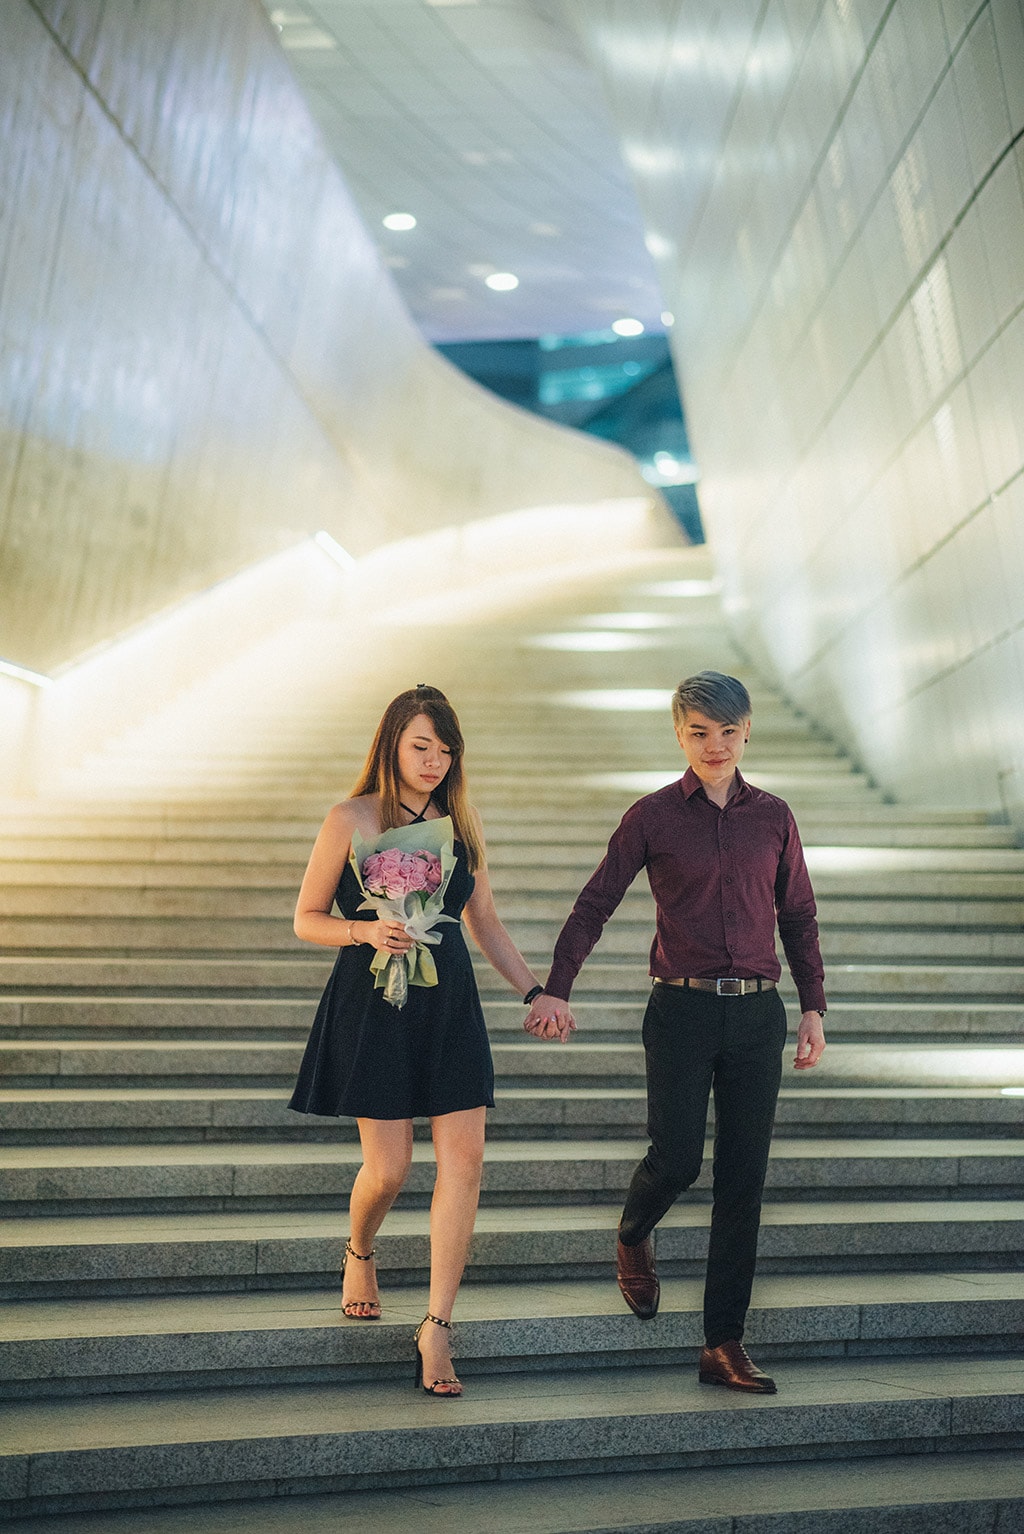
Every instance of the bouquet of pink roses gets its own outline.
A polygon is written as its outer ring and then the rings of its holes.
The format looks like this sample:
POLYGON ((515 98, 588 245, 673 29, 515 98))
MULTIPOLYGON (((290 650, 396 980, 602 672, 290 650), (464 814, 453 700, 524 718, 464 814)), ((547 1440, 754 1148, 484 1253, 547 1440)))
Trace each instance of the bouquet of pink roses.
POLYGON ((441 942, 440 935, 432 930, 437 923, 457 920, 442 913, 444 893, 455 864, 451 821, 445 816, 439 820, 397 828, 378 838, 375 851, 369 851, 358 832, 354 834, 351 860, 366 898, 360 906, 400 920, 406 932, 415 939, 412 947, 404 954, 387 954, 378 950, 370 964, 378 987, 384 989, 384 999, 399 1009, 406 1004, 409 984, 437 985, 436 967, 428 948, 441 942), (436 850, 414 843, 434 841, 436 850), (403 847, 401 843, 412 841, 414 845, 403 847))
POLYGON ((368 856, 362 866, 363 883, 367 894, 391 899, 414 893, 434 894, 440 886, 442 878, 441 861, 435 854, 425 851, 403 852, 396 846, 368 856))

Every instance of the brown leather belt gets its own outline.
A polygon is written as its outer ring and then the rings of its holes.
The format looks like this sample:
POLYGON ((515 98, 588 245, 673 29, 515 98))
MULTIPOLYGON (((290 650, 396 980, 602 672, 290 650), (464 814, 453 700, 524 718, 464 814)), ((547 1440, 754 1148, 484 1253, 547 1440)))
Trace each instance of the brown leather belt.
POLYGON ((742 979, 735 976, 717 979, 697 978, 685 978, 657 979, 655 983, 712 992, 720 996, 743 996, 776 988, 777 982, 769 979, 742 979))

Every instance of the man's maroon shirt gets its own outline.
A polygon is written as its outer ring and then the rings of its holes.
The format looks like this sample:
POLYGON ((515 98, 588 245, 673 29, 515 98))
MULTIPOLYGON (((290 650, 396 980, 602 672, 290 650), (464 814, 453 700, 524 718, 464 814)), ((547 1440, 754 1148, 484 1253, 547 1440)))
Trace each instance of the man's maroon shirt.
POLYGON ((577 974, 639 870, 645 866, 657 906, 656 936, 650 954, 650 974, 659 979, 736 977, 778 980, 782 974, 775 947, 776 921, 803 1012, 826 1007, 815 901, 795 820, 784 800, 746 783, 737 771, 737 788, 722 810, 708 799, 698 776, 689 767, 683 778, 639 800, 626 813, 610 841, 606 856, 579 896, 559 936, 545 991, 567 1001, 577 974))

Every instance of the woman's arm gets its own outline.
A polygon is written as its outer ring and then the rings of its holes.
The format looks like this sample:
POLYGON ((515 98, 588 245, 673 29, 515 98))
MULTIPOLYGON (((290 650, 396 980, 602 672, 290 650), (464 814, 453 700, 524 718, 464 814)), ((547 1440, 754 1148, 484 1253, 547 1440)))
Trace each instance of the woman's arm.
POLYGON ((497 972, 522 996, 540 983, 515 945, 497 914, 486 868, 481 867, 476 870, 474 891, 464 909, 466 925, 474 941, 497 972))
POLYGON ((293 923, 295 933, 302 940, 326 947, 338 948, 363 943, 394 953, 405 952, 412 943, 402 924, 391 919, 363 920, 338 917, 331 914, 335 894, 350 852, 353 832, 358 822, 350 801, 335 806, 326 817, 315 842, 299 892, 293 923))
MULTIPOLYGON (((522 996, 540 984, 497 915, 486 866, 476 869, 474 891, 464 909, 466 925, 474 941, 497 972, 522 996)), ((548 1014, 553 1020, 550 1030, 541 1036, 566 1038, 575 1025, 568 1004, 559 998, 538 996, 533 1008, 548 1004, 548 1014)))

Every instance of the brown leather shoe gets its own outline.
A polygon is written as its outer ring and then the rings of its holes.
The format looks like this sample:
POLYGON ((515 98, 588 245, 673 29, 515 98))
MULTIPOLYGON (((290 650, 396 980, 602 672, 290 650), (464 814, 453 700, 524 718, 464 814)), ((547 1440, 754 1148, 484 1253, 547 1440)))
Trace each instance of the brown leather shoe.
POLYGON ((653 1318, 657 1312, 660 1298, 660 1285, 657 1277, 652 1243, 649 1237, 638 1244, 627 1246, 619 1239, 617 1243, 617 1282, 629 1308, 642 1320, 653 1318))
POLYGON ((754 1365, 739 1340, 729 1340, 715 1348, 704 1347, 700 1355, 699 1368, 700 1383, 721 1385, 727 1388, 755 1393, 771 1394, 777 1391, 775 1381, 754 1365))

